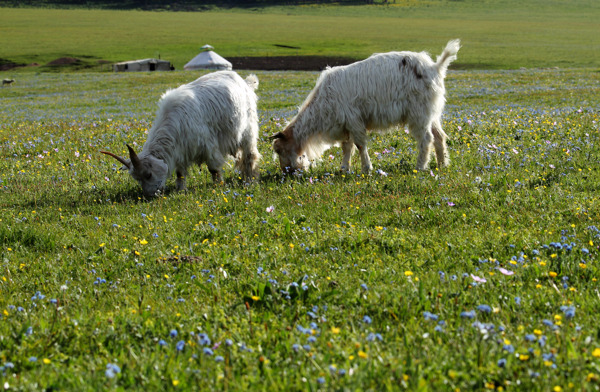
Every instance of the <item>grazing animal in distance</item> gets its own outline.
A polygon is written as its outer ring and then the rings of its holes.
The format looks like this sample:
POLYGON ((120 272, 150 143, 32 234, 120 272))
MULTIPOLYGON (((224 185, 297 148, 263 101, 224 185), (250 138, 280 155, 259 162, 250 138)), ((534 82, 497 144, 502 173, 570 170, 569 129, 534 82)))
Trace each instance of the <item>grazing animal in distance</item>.
POLYGON ((279 157, 281 171, 288 172, 306 168, 321 156, 323 152, 333 145, 340 143, 343 151, 342 170, 349 170, 355 145, 359 150, 363 173, 369 173, 372 168, 367 146, 367 131, 382 132, 395 125, 406 125, 418 145, 417 169, 425 171, 434 145, 437 162, 440 167, 448 165, 449 161, 446 145, 446 135, 442 128, 441 117, 445 102, 445 91, 444 80, 449 64, 456 59, 460 44, 459 39, 449 41, 435 63, 428 54, 404 51, 375 54, 364 60, 348 65, 324 69, 313 88, 296 115, 282 131, 271 136, 274 151, 279 157))
POLYGON ((13 85, 11 84, 15 82, 15 80, 13 79, 3 79, 2 84, 3 88, 6 85, 13 85))
POLYGON ((168 91, 161 98, 156 118, 141 152, 137 154, 128 144, 129 160, 104 150, 102 153, 113 157, 123 164, 133 178, 139 182, 146 197, 151 197, 164 188, 167 180, 174 172, 177 177, 177 190, 185 190, 185 179, 189 165, 206 163, 214 181, 219 183, 222 179, 221 169, 228 157, 235 157, 236 166, 241 172, 245 180, 250 181, 258 176, 258 162, 261 156, 257 149, 258 131, 257 98, 255 91, 259 83, 256 75, 250 75, 244 80, 234 71, 220 71, 205 75, 190 83, 168 91))

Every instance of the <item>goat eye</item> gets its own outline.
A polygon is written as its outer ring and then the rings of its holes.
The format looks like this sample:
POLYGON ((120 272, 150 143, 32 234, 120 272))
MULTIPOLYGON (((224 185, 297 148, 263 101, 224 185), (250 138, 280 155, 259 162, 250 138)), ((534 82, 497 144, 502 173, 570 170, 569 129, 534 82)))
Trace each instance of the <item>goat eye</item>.
POLYGON ((152 177, 152 173, 149 173, 145 175, 145 179, 148 180, 150 180, 152 177))

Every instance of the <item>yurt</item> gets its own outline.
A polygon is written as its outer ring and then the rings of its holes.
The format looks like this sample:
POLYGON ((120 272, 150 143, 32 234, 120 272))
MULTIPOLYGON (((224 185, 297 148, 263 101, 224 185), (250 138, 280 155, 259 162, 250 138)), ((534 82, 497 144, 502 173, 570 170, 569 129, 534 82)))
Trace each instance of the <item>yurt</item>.
POLYGON ((168 71, 174 69, 169 61, 162 60, 158 59, 144 59, 142 60, 136 60, 117 63, 113 64, 113 68, 114 72, 124 72, 147 71, 168 71))
POLYGON ((202 70, 206 69, 213 70, 232 70, 232 64, 228 61, 213 51, 213 47, 209 45, 206 45, 201 48, 202 51, 185 65, 183 70, 202 70))

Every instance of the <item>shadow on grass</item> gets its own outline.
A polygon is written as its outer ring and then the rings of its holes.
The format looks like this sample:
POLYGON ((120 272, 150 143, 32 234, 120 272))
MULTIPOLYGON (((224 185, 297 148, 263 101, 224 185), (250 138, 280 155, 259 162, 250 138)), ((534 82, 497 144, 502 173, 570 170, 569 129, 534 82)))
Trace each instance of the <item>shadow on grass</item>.
MULTIPOLYGON (((174 183, 167 186, 163 192, 154 198, 146 198, 139 187, 132 183, 112 187, 108 186, 97 188, 61 193, 57 191, 35 195, 26 195, 11 205, 16 208, 31 209, 47 207, 52 207, 85 211, 92 211, 97 205, 116 204, 122 205, 155 202, 161 198, 182 194, 197 195, 204 189, 225 190, 235 190, 241 193, 245 189, 257 184, 263 186, 276 186, 293 181, 301 183, 308 183, 313 179, 326 180, 330 182, 342 183, 348 181, 348 176, 362 177, 359 165, 354 165, 353 170, 349 172, 343 171, 339 168, 333 170, 317 165, 316 167, 290 174, 282 173, 278 170, 262 172, 257 181, 249 183, 235 176, 226 178, 219 185, 211 182, 190 183, 185 191, 177 191, 174 183)), ((397 177, 400 181, 405 176, 413 174, 414 166, 412 162, 402 160, 398 163, 388 164, 375 162, 374 168, 370 175, 372 177, 384 176, 389 177, 397 177)))
POLYGON ((0 244, 10 246, 15 246, 19 244, 24 247, 33 249, 37 251, 46 252, 53 251, 56 247, 56 239, 52 233, 39 230, 35 230, 32 228, 27 226, 21 227, 0 226, 0 244))

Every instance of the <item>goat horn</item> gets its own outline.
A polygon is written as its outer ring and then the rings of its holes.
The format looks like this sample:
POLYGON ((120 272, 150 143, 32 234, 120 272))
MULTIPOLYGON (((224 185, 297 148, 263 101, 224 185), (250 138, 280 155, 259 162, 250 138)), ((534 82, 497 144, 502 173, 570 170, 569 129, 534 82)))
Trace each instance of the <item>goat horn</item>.
POLYGON ((134 168, 138 168, 141 164, 139 159, 133 148, 128 145, 126 145, 129 151, 130 159, 132 164, 134 168))
POLYGON ((125 166, 129 168, 130 167, 130 163, 128 162, 123 158, 110 152, 104 151, 99 151, 102 153, 110 156, 116 159, 125 166))

